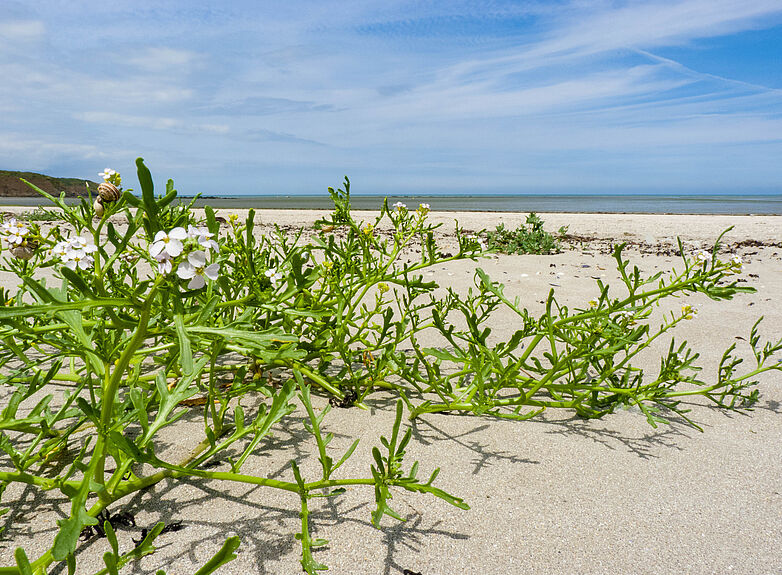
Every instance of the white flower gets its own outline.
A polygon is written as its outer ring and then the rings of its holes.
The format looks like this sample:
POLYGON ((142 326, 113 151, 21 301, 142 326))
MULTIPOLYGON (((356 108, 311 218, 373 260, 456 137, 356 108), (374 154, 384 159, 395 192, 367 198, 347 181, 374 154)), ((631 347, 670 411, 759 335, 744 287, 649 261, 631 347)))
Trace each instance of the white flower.
POLYGON ((188 237, 197 241, 199 245, 206 249, 208 251, 212 249, 219 252, 219 246, 215 240, 210 239, 215 235, 204 228, 200 228, 190 225, 187 230, 188 237))
POLYGON ((67 258, 64 262, 65 266, 72 270, 79 269, 88 269, 93 265, 94 261, 93 257, 87 254, 82 250, 75 250, 68 253, 67 258))
POLYGON ((401 212, 401 211, 406 209, 407 208, 406 204, 405 204, 400 201, 399 201, 394 204, 393 205, 394 208, 401 212))
POLYGON ((465 238, 468 242, 473 242, 477 243, 480 248, 480 249, 484 250, 486 249, 486 245, 484 241, 484 240, 473 234, 472 234, 465 236, 465 238))
POLYGON ((182 240, 187 239, 188 235, 184 228, 180 227, 176 227, 168 233, 162 230, 158 231, 155 236, 153 243, 149 249, 150 255, 155 258, 161 253, 165 253, 167 257, 175 258, 181 254, 183 250, 182 240))
POLYGON ((0 231, 3 235, 5 240, 10 244, 14 245, 18 245, 22 243, 25 237, 30 231, 23 222, 19 222, 15 218, 11 218, 8 222, 4 222, 0 231))
POLYGON ((701 250, 695 254, 695 260, 697 264, 706 264, 711 261, 711 254, 705 251, 701 250))
POLYGON ((740 271, 743 265, 743 261, 740 255, 736 254, 737 255, 733 255, 730 261, 730 267, 732 268, 740 271))
POLYGON ((86 254, 94 253, 97 249, 97 246, 86 239, 79 236, 72 239, 68 242, 67 247, 67 251, 74 252, 80 251, 86 254))
POLYGON ((273 287, 276 287, 277 283, 284 277, 282 273, 277 271, 276 268, 269 268, 263 273, 270 281, 273 287))
POLYGON ((177 275, 182 279, 189 279, 188 289, 199 289, 205 286, 205 278, 215 281, 218 277, 220 266, 219 264, 212 264, 206 267, 206 253, 202 251, 188 253, 187 260, 180 263, 177 270, 177 275))
POLYGON ((79 269, 87 269, 94 264, 94 259, 90 254, 96 252, 98 248, 86 238, 80 237, 76 237, 71 239, 59 241, 50 249, 50 254, 59 258, 65 266, 72 270, 79 269))
POLYGON ((172 270, 173 265, 172 260, 164 255, 166 254, 161 253, 155 258, 158 264, 158 271, 161 275, 165 275, 169 274, 172 270))
POLYGON ((111 177, 117 173, 115 170, 109 168, 105 168, 105 170, 97 175, 101 176, 105 181, 109 181, 111 177))
POLYGON ((634 312, 627 310, 624 310, 617 312, 614 318, 615 321, 621 323, 627 322, 627 325, 634 325, 637 323, 634 319, 634 312))
POLYGON ((423 214, 427 214, 431 209, 430 204, 428 203, 420 203, 418 209, 418 211, 422 213, 423 214))
POLYGON ((51 255, 59 257, 60 259, 64 259, 68 252, 68 248, 69 242, 65 240, 57 242, 51 249, 50 252, 51 255))
POLYGON ((200 236, 207 236, 211 237, 213 234, 209 233, 205 228, 200 228, 192 225, 188 225, 187 230, 187 236, 192 239, 196 239, 200 236))

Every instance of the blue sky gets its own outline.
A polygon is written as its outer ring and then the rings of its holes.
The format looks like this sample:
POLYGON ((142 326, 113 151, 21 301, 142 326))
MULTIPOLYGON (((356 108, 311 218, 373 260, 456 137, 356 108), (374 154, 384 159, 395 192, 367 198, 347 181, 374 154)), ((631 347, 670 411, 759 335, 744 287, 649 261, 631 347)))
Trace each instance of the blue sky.
POLYGON ((142 155, 159 183, 171 176, 182 194, 319 194, 350 176, 354 193, 627 193, 650 192, 782 193, 782 0, 586 1, 331 1, 203 2, 85 1, 76 3, 2 0, 0 14, 0 168, 92 179, 106 166, 122 171, 126 187, 136 185, 133 161, 142 155))

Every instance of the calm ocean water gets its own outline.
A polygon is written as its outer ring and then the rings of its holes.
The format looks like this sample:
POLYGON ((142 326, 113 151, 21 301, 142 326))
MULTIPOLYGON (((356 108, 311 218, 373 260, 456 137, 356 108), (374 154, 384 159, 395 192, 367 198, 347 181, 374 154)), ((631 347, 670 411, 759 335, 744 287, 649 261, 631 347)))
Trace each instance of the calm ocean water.
MULTIPOLYGON (((388 196, 389 203, 400 201, 415 209, 419 203, 429 203, 433 210, 442 211, 534 212, 611 213, 690 214, 765 214, 782 215, 782 194, 770 195, 542 195, 422 196, 388 196)), ((295 209, 332 209, 332 205, 329 195, 315 196, 255 196, 198 198, 196 206, 210 205, 216 208, 295 209)), ((380 208, 383 198, 379 196, 351 196, 351 204, 354 209, 374 210, 380 208)), ((0 198, 0 205, 47 206, 40 198, 0 198)))
MULTIPOLYGON (((782 215, 782 194, 778 195, 732 196, 638 195, 627 196, 607 195, 555 195, 451 196, 389 196, 388 200, 390 204, 400 201, 415 209, 419 203, 429 203, 434 211, 535 212, 543 213, 560 212, 603 213, 714 214, 771 214, 782 215)), ((198 207, 206 204, 222 208, 290 209, 330 209, 334 206, 328 196, 291 196, 281 197, 259 196, 247 196, 234 198, 204 198, 197 201, 198 207)), ((351 204, 354 209, 378 210, 384 201, 381 196, 351 196, 351 204)))

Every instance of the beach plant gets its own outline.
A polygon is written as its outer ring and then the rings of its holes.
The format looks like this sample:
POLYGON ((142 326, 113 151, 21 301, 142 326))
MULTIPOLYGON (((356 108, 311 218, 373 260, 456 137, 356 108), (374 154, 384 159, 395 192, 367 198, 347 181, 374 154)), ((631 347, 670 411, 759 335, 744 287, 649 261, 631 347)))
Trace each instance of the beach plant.
MULTIPOLYGON (((321 323, 300 324, 297 318, 327 316, 305 306, 319 302, 309 292, 345 300, 324 302, 329 311, 357 305, 365 287, 339 291, 328 277, 334 267, 348 269, 360 253, 325 240, 320 247, 324 264, 305 269, 308 259, 281 238, 281 245, 253 242, 251 214, 244 227, 233 225, 223 246, 212 210, 204 222, 197 221, 188 206, 177 205, 171 180, 162 196, 155 196, 150 173, 141 160, 137 161, 141 198, 127 190, 98 205, 85 199, 73 207, 37 188, 61 213, 67 225, 35 231, 37 245, 30 259, 9 254, 2 266, 21 280, 14 295, 4 293, 4 306, 0 310, 0 380, 6 400, 0 419, 0 449, 4 454, 0 471, 0 495, 13 483, 63 493, 72 502, 45 554, 29 559, 22 548, 15 550, 15 565, 0 566, 0 573, 45 573, 53 563, 64 562, 70 572, 75 568, 78 539, 96 530, 110 540, 103 572, 116 572, 119 567, 154 550, 154 540, 166 527, 157 524, 131 549, 120 552, 114 531, 117 506, 131 495, 167 479, 195 477, 269 487, 298 495, 302 520, 302 566, 309 574, 325 568, 312 557, 312 550, 324 541, 310 537, 307 504, 315 496, 337 497, 350 485, 374 488, 377 507, 371 518, 377 526, 383 516, 400 517, 389 505, 392 488, 431 494, 464 509, 467 504, 432 485, 436 470, 427 482, 416 478, 418 463, 405 473, 401 464, 409 434, 401 432, 403 405, 398 406, 390 441, 379 439, 389 454, 373 451, 374 462, 365 478, 334 478, 335 473, 357 447, 357 441, 335 461, 326 451, 331 436, 321 432, 321 422, 329 407, 317 414, 310 400, 309 381, 339 397, 343 393, 307 366, 325 354, 321 323), (241 473, 248 458, 258 453, 260 442, 296 410, 296 394, 310 421, 306 426, 318 446, 323 474, 319 480, 306 481, 295 460, 291 462, 292 482, 241 473), (203 405, 203 434, 184 459, 169 462, 158 437, 198 406, 203 405), (287 375, 273 382, 256 376, 259 369, 285 368, 287 375), (259 399, 247 409, 236 400, 250 395, 259 399), (38 275, 49 267, 55 276, 54 286, 38 275), (224 458, 228 471, 211 469, 224 458), (115 225, 112 215, 125 217, 125 225, 115 225), (295 334, 299 326, 311 341, 295 334), (223 276, 223 269, 231 273, 235 283, 223 276)), ((33 236, 33 228, 12 220, 3 230, 3 242, 12 250, 33 236)), ((199 573, 209 573, 232 558, 239 541, 232 537, 199 573)), ((346 350, 351 343, 347 327, 330 328, 346 350)), ((409 236, 422 225, 405 223, 398 228, 409 236)), ((105 181, 119 191, 117 173, 108 173, 105 181)))
POLYGON ((567 226, 561 227, 555 235, 545 230, 543 221, 536 213, 532 212, 526 216, 525 224, 513 230, 506 229, 504 224, 499 224, 494 231, 487 231, 486 236, 489 249, 506 254, 533 254, 544 255, 558 253, 562 250, 558 241, 567 233, 567 226))
POLYGON ((62 215, 58 212, 47 209, 41 206, 37 206, 34 210, 19 215, 19 219, 29 222, 53 222, 62 220, 62 215))
MULTIPOLYGON (((548 408, 567 408, 584 417, 600 417, 622 406, 638 406, 654 427, 672 413, 697 426, 680 405, 681 398, 697 393, 727 410, 748 409, 757 398, 756 376, 781 365, 772 361, 782 342, 761 344, 756 323, 748 341, 756 364, 744 373, 732 347, 724 353, 716 382, 697 380, 697 352, 672 340, 656 377, 648 383, 634 361, 659 338, 697 313, 690 305, 668 315, 658 327, 650 327, 653 309, 667 299, 696 291, 718 300, 751 290, 735 282, 741 260, 718 261, 717 249, 688 256, 682 248, 683 271, 645 278, 623 258, 621 245, 614 251, 623 292, 598 282, 600 297, 574 310, 559 304, 552 290, 542 316, 535 318, 482 270, 477 270, 473 289, 465 295, 424 280, 424 271, 456 259, 477 259, 487 253, 480 237, 456 228, 457 251, 442 252, 426 205, 384 204, 371 222, 356 221, 350 207, 350 183, 329 192, 336 206, 332 215, 319 221, 315 234, 258 234, 252 209, 243 221, 230 216, 224 226, 210 207, 200 219, 189 204, 179 203, 172 181, 156 196, 150 171, 137 160, 140 196, 123 189, 120 174, 105 169, 98 199, 85 198, 73 206, 38 189, 62 217, 63 225, 48 226, 8 220, 0 230, 5 253, 1 270, 16 274, 18 286, 0 291, 0 392, 5 400, 0 419, 0 505, 6 505, 12 485, 64 494, 71 504, 43 555, 30 558, 22 547, 0 567, 0 574, 46 573, 57 562, 74 572, 79 538, 102 535, 107 544, 102 573, 113 573, 155 550, 155 541, 170 525, 152 525, 132 547, 122 549, 115 530, 129 520, 122 505, 132 496, 165 480, 200 478, 226 484, 242 483, 289 493, 299 509, 302 569, 311 574, 327 568, 316 557, 326 540, 313 535, 310 506, 319 498, 336 499, 349 488, 367 489, 375 495, 371 523, 379 527, 383 517, 404 520, 391 504, 395 489, 434 496, 465 510, 468 503, 434 486, 438 470, 419 480, 417 461, 407 468, 404 457, 412 435, 405 419, 452 411, 524 420, 548 408), (365 408, 373 391, 383 392, 395 409, 391 434, 379 437, 364 477, 343 477, 343 464, 362 448, 356 439, 343 451, 335 452, 326 419, 331 408, 365 408), (306 434, 321 466, 317 477, 309 478, 301 461, 290 460, 286 478, 246 472, 246 464, 274 445, 266 440, 277 430, 296 429, 306 434), (188 454, 173 460, 165 441, 195 417, 201 434, 188 433, 188 454), (507 341, 493 342, 488 324, 496 313, 516 316, 519 327, 507 341), (444 345, 423 345, 434 333, 444 345)), ((240 540, 232 536, 197 573, 210 573, 234 558, 240 540)), ((543 222, 527 220, 539 233, 543 222)))
POLYGON ((644 278, 638 267, 629 268, 629 262, 623 258, 624 243, 615 246, 613 255, 620 275, 622 293, 597 279, 599 296, 584 307, 572 309, 558 303, 553 288, 545 302, 545 312, 534 318, 516 297, 512 300, 505 295, 503 285, 494 281, 479 267, 476 272, 474 288, 465 296, 448 289, 448 296, 432 301, 432 323, 448 346, 424 347, 413 337, 415 357, 399 372, 423 399, 415 405, 410 401, 411 418, 438 412, 465 412, 511 419, 529 419, 551 408, 570 408, 583 418, 597 418, 613 412, 620 407, 637 407, 654 428, 674 415, 697 429, 701 429, 681 405, 684 399, 699 396, 726 410, 750 409, 758 400, 757 377, 767 371, 782 371, 782 364, 772 359, 782 348, 782 341, 760 343, 759 330, 762 317, 755 323, 747 340, 755 364, 740 374, 737 369, 745 360, 736 355, 735 343, 722 354, 716 379, 710 383, 699 378, 698 353, 685 341, 678 344, 672 338, 656 375, 650 378, 635 362, 657 340, 683 322, 693 320, 698 310, 690 303, 668 312, 656 326, 652 325, 653 311, 670 298, 699 292, 714 300, 730 300, 735 294, 753 292, 753 288, 739 285, 736 276, 743 264, 737 255, 724 262, 717 258, 720 242, 725 230, 710 252, 701 251, 689 258, 680 242, 682 270, 644 278), (491 344, 489 323, 493 314, 510 314, 517 316, 519 328, 505 341, 491 344), (456 329, 457 322, 467 327, 456 329))

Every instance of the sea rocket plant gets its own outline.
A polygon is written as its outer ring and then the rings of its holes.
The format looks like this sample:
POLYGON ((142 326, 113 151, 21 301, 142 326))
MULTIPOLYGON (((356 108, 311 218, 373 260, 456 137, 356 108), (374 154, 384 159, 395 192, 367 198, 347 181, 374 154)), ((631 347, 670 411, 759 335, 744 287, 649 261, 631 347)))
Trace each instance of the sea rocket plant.
MULTIPOLYGON (((50 567, 75 573, 81 535, 100 524, 109 542, 90 542, 105 549, 103 573, 113 573, 155 550, 154 540, 164 529, 162 522, 142 532, 140 543, 118 545, 111 518, 135 496, 163 481, 171 484, 191 478, 277 489, 298 495, 302 568, 311 575, 324 569, 312 552, 327 541, 313 538, 308 502, 317 497, 332 497, 350 488, 371 488, 376 505, 371 522, 378 527, 383 516, 400 517, 390 506, 392 490, 434 495, 459 508, 469 508, 463 501, 432 485, 438 469, 427 480, 417 478, 418 462, 405 472, 402 462, 413 428, 401 429, 405 405, 412 419, 427 413, 456 412, 523 420, 549 407, 573 409, 581 417, 602 417, 623 406, 638 406, 655 427, 669 411, 689 422, 680 400, 698 394, 729 410, 747 409, 757 400, 756 375, 782 367, 774 361, 782 342, 760 344, 756 323, 747 341, 756 360, 740 374, 732 345, 723 356, 716 382, 698 380, 686 342, 670 349, 659 376, 644 379, 633 358, 681 320, 695 318, 692 304, 654 329, 648 317, 662 299, 697 292, 718 300, 755 290, 722 280, 741 263, 735 259, 699 266, 684 256, 684 271, 647 278, 635 267, 631 273, 618 245, 614 253, 621 279, 619 293, 600 283, 601 294, 585 310, 560 306, 551 291, 544 314, 536 319, 478 267, 473 291, 434 296, 438 283, 424 280, 422 272, 450 261, 478 258, 482 239, 458 230, 459 254, 442 253, 420 205, 416 212, 385 205, 372 230, 389 217, 395 233, 380 242, 351 216, 348 191, 332 192, 336 211, 311 244, 256 233, 251 209, 244 227, 231 217, 229 234, 218 244, 218 223, 210 207, 203 225, 189 209, 175 204, 173 181, 165 196, 155 196, 152 176, 139 158, 140 198, 129 193, 113 200, 128 218, 124 233, 95 218, 85 201, 76 207, 35 188, 62 210, 63 220, 84 237, 63 238, 59 229, 42 239, 37 226, 8 221, 0 232, 12 249, 39 239, 60 262, 61 288, 32 273, 50 264, 39 257, 27 263, 0 258, 0 270, 22 276, 17 297, 0 288, 0 383, 9 398, 0 413, 0 515, 15 507, 2 537, 26 531, 39 508, 23 509, 7 486, 18 483, 17 493, 52 490, 56 499, 30 498, 34 503, 57 501, 56 526, 35 531, 37 556, 29 558, 22 546, 0 558, 0 574, 44 574, 50 567), (357 440, 340 457, 322 423, 333 402, 314 408, 309 394, 317 387, 340 407, 365 406, 364 397, 376 390, 399 395, 392 434, 372 450, 369 473, 358 477, 340 468, 359 445, 357 440), (301 469, 295 459, 272 479, 255 464, 242 467, 275 442, 263 441, 298 409, 311 440, 299 442, 302 450, 316 443, 322 472, 308 465, 301 469), (518 330, 507 342, 491 343, 487 323, 492 313, 515 316, 518 330), (166 428, 187 451, 175 460, 157 433, 166 428), (417 335, 424 330, 436 330, 447 347, 425 347, 417 335), (136 257, 158 269, 155 278, 139 279, 136 257), (417 238, 423 238, 420 261, 406 257, 417 238), (208 290, 182 295, 180 281, 195 291, 218 279, 208 290), (183 418, 196 405, 203 405, 202 417, 183 418), (215 471, 212 466, 228 461, 231 469, 215 471), (337 225, 347 233, 331 234, 337 225), (220 279, 221 263, 229 270, 220 279)), ((199 573, 207 575, 235 557, 239 537, 231 537, 199 573)), ((108 168, 101 177, 117 179, 120 175, 108 168)))

